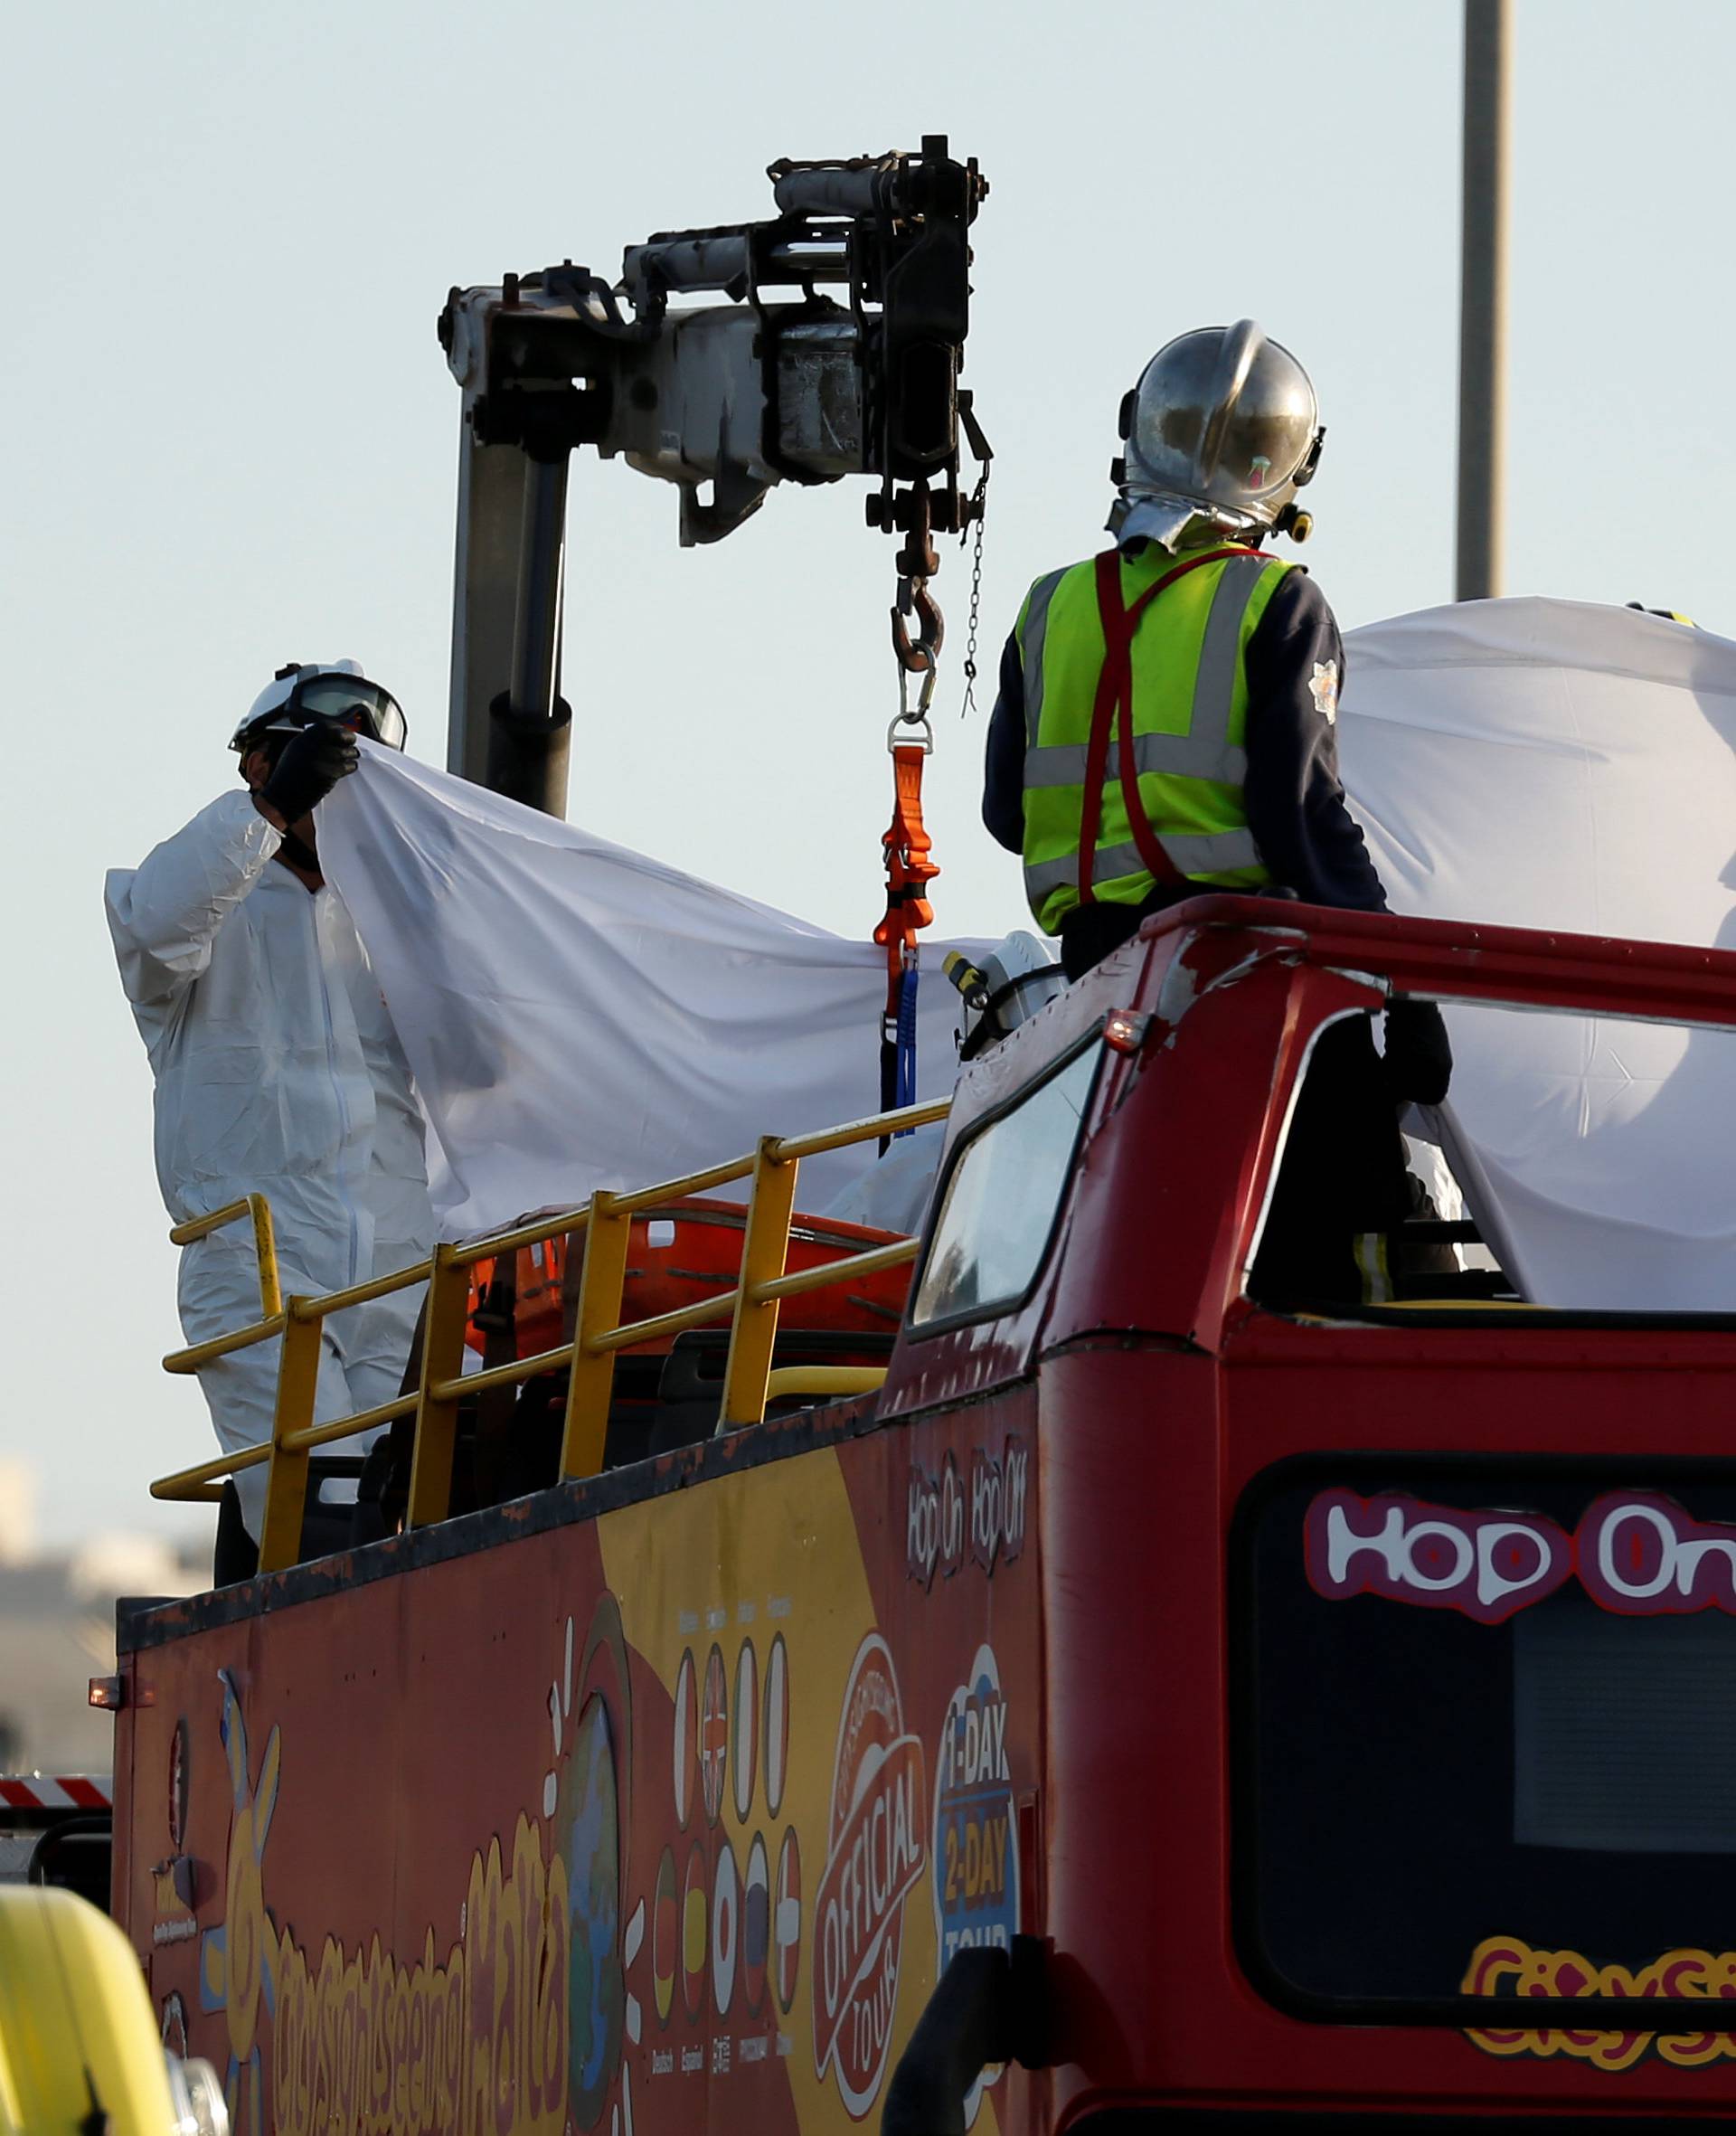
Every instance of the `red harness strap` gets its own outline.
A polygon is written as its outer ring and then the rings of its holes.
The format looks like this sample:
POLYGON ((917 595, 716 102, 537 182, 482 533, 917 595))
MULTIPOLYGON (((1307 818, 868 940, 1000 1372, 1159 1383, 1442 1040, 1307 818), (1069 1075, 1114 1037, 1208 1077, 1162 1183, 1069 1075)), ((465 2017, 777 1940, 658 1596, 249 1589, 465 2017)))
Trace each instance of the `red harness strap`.
POLYGON ((1165 850, 1150 823, 1139 794, 1133 742, 1131 643, 1146 610, 1161 591, 1194 570, 1231 557, 1262 554, 1257 550, 1233 545, 1213 549, 1175 564, 1125 607, 1121 596, 1119 551, 1100 553, 1094 561, 1098 602, 1106 650, 1095 695, 1086 766, 1079 857, 1079 895, 1081 905, 1096 902, 1091 878, 1099 829, 1111 729, 1118 744, 1118 778, 1132 836, 1144 867, 1157 883, 1173 885, 1185 880, 1165 850))

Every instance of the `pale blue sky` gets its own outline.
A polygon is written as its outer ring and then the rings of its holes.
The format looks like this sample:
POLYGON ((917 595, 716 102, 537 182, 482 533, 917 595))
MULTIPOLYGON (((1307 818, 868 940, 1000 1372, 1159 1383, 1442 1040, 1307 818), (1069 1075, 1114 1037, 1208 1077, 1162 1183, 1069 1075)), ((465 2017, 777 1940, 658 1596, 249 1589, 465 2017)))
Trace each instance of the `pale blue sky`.
MULTIPOLYGON (((1457 0, 1250 0, 872 9, 675 1, 631 11, 506 0, 479 11, 378 0, 279 8, 95 4, 22 13, 9 28, 0 161, 6 205, 0 561, 10 678, 6 886, 14 1009, 5 1020, 3 1102, 14 1359, 0 1447, 40 1460, 49 1535, 151 1520, 145 1479, 209 1449, 201 1398, 155 1368, 174 1340, 173 1262, 150 1164, 148 1073, 118 986, 99 907, 103 867, 133 863, 233 776, 224 739, 278 663, 354 655, 403 698, 415 752, 442 761, 458 401, 432 332, 447 288, 571 256, 606 271, 652 230, 761 216, 772 158, 874 151, 943 128, 987 171, 967 377, 997 452, 985 568, 985 664, 1033 574, 1091 550, 1103 516, 1118 399, 1155 345, 1185 326, 1252 315, 1311 367, 1329 431, 1307 560, 1347 626, 1451 597, 1460 25, 1457 0)), ((1684 607, 1713 629, 1736 628, 1719 526, 1736 463, 1731 423, 1703 414, 1730 366, 1729 154, 1736 10, 1719 0, 1518 0, 1508 591, 1684 607)), ((590 458, 574 468, 567 601, 576 820, 846 931, 873 925, 888 791, 882 738, 896 691, 884 643, 892 545, 862 529, 861 485, 781 495, 722 549, 680 552, 673 492, 590 458), (771 836, 746 840, 755 799, 771 836)), ((1016 871, 976 824, 981 727, 955 718, 968 572, 950 551, 939 589, 953 632, 929 804, 943 929, 995 933, 1021 921, 1016 871)))

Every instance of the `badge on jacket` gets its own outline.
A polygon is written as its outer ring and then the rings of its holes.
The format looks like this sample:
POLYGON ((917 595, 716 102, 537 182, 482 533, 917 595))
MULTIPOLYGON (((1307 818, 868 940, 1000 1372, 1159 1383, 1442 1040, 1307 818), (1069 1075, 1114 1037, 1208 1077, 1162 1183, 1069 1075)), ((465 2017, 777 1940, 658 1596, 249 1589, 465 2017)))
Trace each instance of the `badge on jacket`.
POLYGON ((1339 680, 1337 662, 1334 660, 1325 664, 1315 663, 1308 685, 1316 710, 1330 726, 1335 724, 1338 697, 1339 680))

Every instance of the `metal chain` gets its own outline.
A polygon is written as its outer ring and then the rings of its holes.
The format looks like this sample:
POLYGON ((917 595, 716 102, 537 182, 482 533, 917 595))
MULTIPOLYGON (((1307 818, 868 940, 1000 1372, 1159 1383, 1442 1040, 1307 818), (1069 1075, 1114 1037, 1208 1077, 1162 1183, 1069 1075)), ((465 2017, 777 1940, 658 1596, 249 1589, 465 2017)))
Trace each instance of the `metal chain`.
POLYGON ((892 636, 899 674, 900 709, 888 732, 888 748, 895 748, 899 740, 915 741, 920 733, 926 752, 933 747, 929 714, 937 682, 939 658, 945 634, 944 617, 930 591, 930 574, 939 561, 932 545, 929 496, 924 487, 911 496, 912 515, 904 544, 898 555, 897 597, 892 613, 892 636), (920 693, 914 709, 910 703, 910 676, 920 676, 920 693), (905 619, 915 617, 919 628, 913 635, 905 619))
POLYGON ((975 689, 978 673, 976 662, 986 494, 992 462, 984 462, 972 502, 975 529, 967 647, 963 666, 964 693, 960 713, 961 721, 976 709, 975 689))

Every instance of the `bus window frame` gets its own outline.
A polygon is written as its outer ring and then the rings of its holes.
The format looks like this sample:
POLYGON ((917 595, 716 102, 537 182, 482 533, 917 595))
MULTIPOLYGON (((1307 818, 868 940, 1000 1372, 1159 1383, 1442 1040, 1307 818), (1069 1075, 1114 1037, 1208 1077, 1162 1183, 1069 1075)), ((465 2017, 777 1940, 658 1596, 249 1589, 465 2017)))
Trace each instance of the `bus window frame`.
POLYGON ((1040 1072, 979 1115, 948 1154, 933 1191, 920 1252, 914 1266, 901 1338, 910 1343, 923 1341, 983 1322, 1006 1318, 1030 1303, 1049 1266, 1070 1196, 1070 1185, 1102 1089, 1105 1016, 1098 1017, 1083 1034, 1045 1064, 1040 1072), (933 1257, 950 1189, 964 1157, 981 1137, 1025 1104, 1094 1046, 1099 1054, 1080 1107, 1079 1121, 1064 1163, 1062 1179, 1031 1275, 1021 1291, 961 1311, 918 1322, 912 1314, 933 1257))
MULTIPOLYGON (((1250 1289, 1253 1270, 1262 1244, 1289 1143, 1296 1113, 1322 1036, 1331 1027, 1352 1017, 1384 1015, 1384 1007, 1348 1007, 1327 1013, 1309 1031, 1293 1069, 1284 1100, 1284 1108, 1261 1186, 1258 1213, 1246 1235, 1246 1243, 1235 1275, 1234 1298, 1237 1302, 1265 1313, 1273 1310, 1255 1297, 1250 1289)), ((1387 1005, 1394 997, 1389 989, 1387 1005)))
MULTIPOLYGON (((1322 1034, 1350 1016, 1382 1016, 1396 1000, 1423 1001, 1444 1012, 1458 1007, 1653 1025, 1690 1033, 1722 1033, 1736 1044, 1736 1021, 1590 1006, 1575 1001, 1539 1003, 1494 993, 1475 993, 1400 984, 1389 977, 1374 973, 1371 982, 1385 988, 1385 1003, 1378 1007, 1348 1007, 1329 1012, 1309 1031, 1285 1095, 1283 1117, 1260 1186, 1259 1209, 1234 1278, 1233 1301, 1242 1309, 1316 1328, 1338 1324, 1380 1328, 1445 1328, 1470 1331, 1534 1329, 1722 1332, 1736 1329, 1736 1309, 1545 1306, 1528 1300, 1457 1305, 1444 1313, 1433 1300, 1339 1301, 1316 1309, 1305 1305, 1296 1311, 1262 1301, 1249 1288, 1264 1236, 1299 1101, 1322 1034)), ((1485 1195, 1486 1211, 1477 1218, 1496 1234, 1485 1241, 1508 1271, 1516 1257, 1502 1233, 1501 1212, 1492 1195, 1485 1195)), ((1321 966, 1344 978, 1354 976, 1335 967, 1321 966)))

